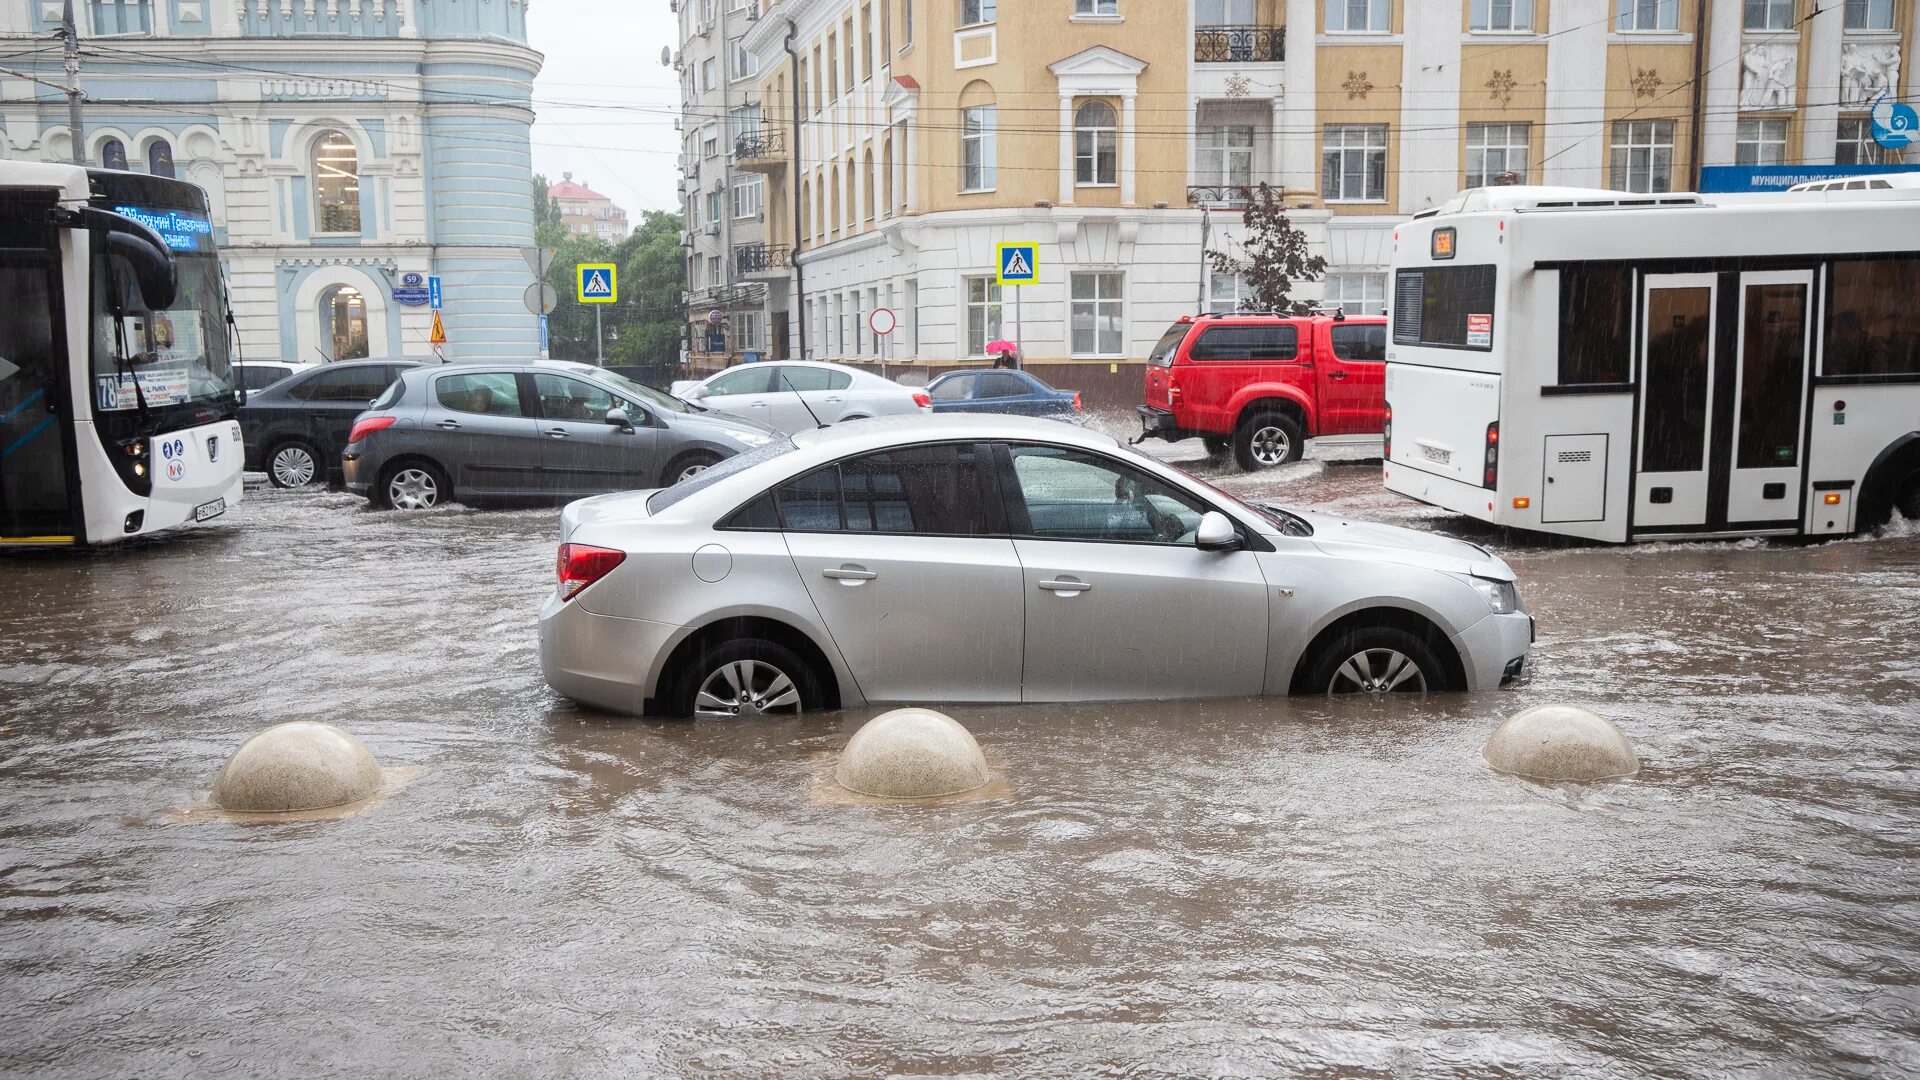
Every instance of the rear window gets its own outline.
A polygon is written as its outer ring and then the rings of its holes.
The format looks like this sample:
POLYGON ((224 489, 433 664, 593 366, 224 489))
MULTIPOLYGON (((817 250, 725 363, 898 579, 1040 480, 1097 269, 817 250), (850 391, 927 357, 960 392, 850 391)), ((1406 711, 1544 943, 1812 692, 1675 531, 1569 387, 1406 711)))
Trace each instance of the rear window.
POLYGON ((761 463, 771 460, 797 449, 791 438, 785 438, 734 456, 650 496, 647 503, 649 512, 655 514, 662 513, 674 505, 718 482, 761 463))
POLYGON ((1386 349, 1386 325, 1381 323, 1369 324, 1340 323, 1331 327, 1331 345, 1335 357, 1343 361, 1364 362, 1384 362, 1386 349))
POLYGON ((515 374, 496 372, 442 376, 435 382, 435 392, 438 403, 448 410, 468 413, 516 417, 525 415, 520 399, 515 374))
POLYGON ((1436 267, 1399 271, 1396 277, 1392 323, 1394 343, 1491 351, 1492 345, 1494 298, 1496 268, 1492 265, 1436 267))
POLYGON ((248 366, 239 368, 245 389, 252 391, 263 389, 286 377, 291 369, 285 367, 271 366, 248 366))
POLYGON ((1191 328, 1191 324, 1183 323, 1175 323, 1154 346, 1147 359, 1148 365, 1164 367, 1171 366, 1179 347, 1191 328))
POLYGON ((1281 361, 1295 359, 1298 351, 1298 329, 1292 324, 1266 324, 1211 327, 1204 331, 1191 350, 1191 358, 1196 361, 1281 361))

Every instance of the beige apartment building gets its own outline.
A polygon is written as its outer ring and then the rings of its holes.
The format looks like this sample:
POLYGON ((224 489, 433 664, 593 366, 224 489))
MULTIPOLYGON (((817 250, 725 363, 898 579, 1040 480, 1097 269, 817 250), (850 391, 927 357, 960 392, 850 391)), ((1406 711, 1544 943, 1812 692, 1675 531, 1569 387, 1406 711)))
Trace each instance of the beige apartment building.
POLYGON ((737 142, 736 167, 765 176, 768 241, 792 247, 791 265, 767 269, 774 317, 789 321, 794 352, 821 359, 909 361, 932 368, 984 359, 988 340, 1014 337, 1048 376, 1120 401, 1137 391, 1137 365, 1174 318, 1239 302, 1240 282, 1205 270, 1205 250, 1234 250, 1247 189, 1263 181, 1284 192, 1295 222, 1330 263, 1325 281, 1302 286, 1303 295, 1353 311, 1382 312, 1395 224, 1474 185, 1512 182, 1647 191, 1688 190, 1696 164, 1808 164, 1897 160, 1868 136, 1870 103, 1920 94, 1912 66, 1914 0, 1720 0, 764 0, 738 40, 757 59, 761 132, 737 142), (1037 244, 1039 283, 1016 288, 993 285, 997 244, 1037 244), (900 329, 883 342, 867 326, 877 307, 897 311, 900 329))
POLYGON ((596 237, 614 244, 626 238, 630 228, 627 211, 615 204, 611 198, 593 190, 585 182, 575 183, 571 172, 564 174, 562 182, 550 185, 548 195, 557 204, 564 227, 571 235, 596 237))

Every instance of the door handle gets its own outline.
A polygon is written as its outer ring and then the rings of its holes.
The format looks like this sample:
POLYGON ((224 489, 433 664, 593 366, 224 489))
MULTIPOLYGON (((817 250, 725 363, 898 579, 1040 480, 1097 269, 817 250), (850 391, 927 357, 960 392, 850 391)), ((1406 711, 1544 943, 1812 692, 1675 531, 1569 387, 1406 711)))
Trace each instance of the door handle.
POLYGON ((437 426, 445 430, 456 430, 462 427, 459 421, 450 419, 441 421, 437 426))
POLYGON ((822 570, 822 575, 827 578, 840 581, 861 582, 873 580, 878 577, 877 573, 860 568, 848 566, 836 569, 832 568, 822 570))
POLYGON ((834 404, 842 403, 845 399, 843 397, 835 396, 823 398, 823 402, 834 404))
POLYGON ((549 429, 548 434, 553 438, 564 439, 570 437, 570 432, 564 429, 554 428, 556 429, 549 429))
POLYGON ((1074 580, 1044 580, 1038 583, 1038 587, 1042 590, 1072 594, 1091 590, 1092 584, 1074 580))
POLYGON ((1334 380, 1345 380, 1350 376, 1345 372, 1332 372, 1329 377, 1334 380))

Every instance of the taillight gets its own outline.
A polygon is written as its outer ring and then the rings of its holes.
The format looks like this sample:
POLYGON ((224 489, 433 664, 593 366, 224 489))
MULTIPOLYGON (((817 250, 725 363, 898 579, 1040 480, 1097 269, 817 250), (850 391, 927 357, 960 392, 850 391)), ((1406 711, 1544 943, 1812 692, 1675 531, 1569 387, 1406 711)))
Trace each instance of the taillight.
POLYGON ((1180 389, 1177 383, 1173 369, 1169 368, 1167 372, 1166 389, 1168 401, 1170 405, 1177 403, 1180 393, 1180 389))
POLYGON ((352 425, 347 439, 347 443, 354 443, 359 441, 368 434, 391 427, 397 422, 398 417, 390 415, 361 418, 352 425))
POLYGON ((1076 391, 1073 396, 1073 409, 1076 411, 1082 411, 1083 407, 1081 393, 1076 391))
POLYGON ((1384 406, 1383 431, 1383 461, 1391 461, 1392 421, 1393 412, 1390 403, 1384 406))
POLYGON ((570 600, 584 589, 609 573, 624 561, 625 553, 617 550, 579 544, 562 544, 558 550, 557 571, 559 595, 563 602, 570 600))
POLYGON ((1486 434, 1485 469, 1483 486, 1489 489, 1497 488, 1499 425, 1497 421, 1487 425, 1486 434))
POLYGON ((914 401, 919 408, 930 408, 932 403, 930 396, 923 392, 915 391, 912 396, 914 401))

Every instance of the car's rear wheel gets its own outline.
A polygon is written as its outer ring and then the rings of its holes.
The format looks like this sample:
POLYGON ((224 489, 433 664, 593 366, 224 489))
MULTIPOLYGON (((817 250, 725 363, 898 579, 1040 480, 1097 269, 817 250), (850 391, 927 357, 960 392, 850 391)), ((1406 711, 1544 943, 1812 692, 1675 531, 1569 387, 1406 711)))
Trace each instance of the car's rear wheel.
POLYGON ((289 489, 303 487, 313 482, 319 474, 319 455, 310 444, 297 440, 290 440, 277 445, 269 455, 268 470, 269 481, 276 487, 289 489))
POLYGON ((451 490, 444 471, 430 462, 416 459, 401 462, 389 467, 377 489, 378 505, 391 509, 406 510, 422 510, 431 509, 449 500, 451 496, 451 490))
POLYGON ((1218 457, 1224 455, 1232 448, 1233 441, 1230 437, 1222 436, 1203 436, 1203 443, 1209 456, 1218 457))
POLYGON ((1394 627, 1370 627, 1344 633, 1324 647, 1307 682, 1310 692, 1332 696, 1355 694, 1382 696, 1390 694, 1417 694, 1445 689, 1445 670, 1438 657, 1421 637, 1394 627))
POLYGON ((708 451, 695 451, 679 456, 671 462, 663 473, 661 480, 662 486, 670 486, 706 470, 719 462, 719 456, 708 451))
POLYGON ((1236 432, 1233 446, 1237 463, 1243 471, 1253 471, 1298 460, 1304 451, 1303 435, 1297 422, 1284 413, 1270 411, 1256 413, 1243 420, 1236 432))
POLYGON ((792 715, 820 707, 823 699, 819 677, 801 657, 783 645, 762 639, 736 639, 700 649, 676 675, 666 703, 670 716, 721 719, 771 715, 792 715))

